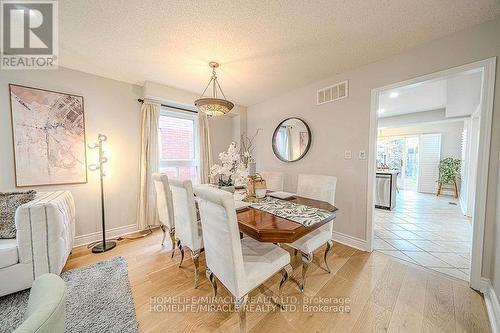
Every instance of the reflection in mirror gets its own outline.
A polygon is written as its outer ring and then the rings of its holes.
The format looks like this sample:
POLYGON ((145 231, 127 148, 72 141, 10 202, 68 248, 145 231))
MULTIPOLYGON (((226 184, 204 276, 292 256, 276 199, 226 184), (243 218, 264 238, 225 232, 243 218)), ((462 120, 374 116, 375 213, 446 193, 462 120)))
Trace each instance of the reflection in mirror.
POLYGON ((304 157, 310 147, 311 139, 311 133, 307 124, 302 120, 298 118, 289 118, 280 123, 276 129, 273 136, 273 150, 276 156, 281 160, 287 162, 291 162, 299 160, 304 157))

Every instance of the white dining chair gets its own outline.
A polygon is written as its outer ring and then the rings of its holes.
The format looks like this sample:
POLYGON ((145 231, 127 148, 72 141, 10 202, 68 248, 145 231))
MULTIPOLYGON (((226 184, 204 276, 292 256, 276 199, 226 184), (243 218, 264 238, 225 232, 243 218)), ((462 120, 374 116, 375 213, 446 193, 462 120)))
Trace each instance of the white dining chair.
POLYGON ((195 267, 194 278, 194 288, 198 287, 199 258, 200 252, 203 247, 203 243, 201 225, 198 220, 192 183, 190 180, 181 180, 171 179, 170 184, 174 213, 176 237, 178 240, 178 245, 181 255, 181 259, 179 265, 181 267, 184 257, 184 252, 186 248, 190 250, 192 255, 192 259, 195 267))
POLYGON ((153 173, 152 176, 156 192, 157 208, 159 218, 160 222, 160 227, 163 233, 162 245, 163 245, 166 237, 166 232, 168 228, 169 233, 172 243, 172 250, 171 257, 173 258, 175 251, 176 244, 175 233, 175 227, 172 197, 171 191, 168 178, 165 174, 157 173, 153 173))
POLYGON ((287 251, 271 243, 262 243, 248 237, 240 239, 238 224, 233 196, 228 192, 202 185, 195 189, 200 212, 207 268, 206 273, 213 289, 214 298, 217 294, 217 286, 215 277, 224 285, 235 298, 234 302, 235 310, 239 311, 240 325, 240 331, 246 332, 246 321, 245 304, 251 291, 281 270, 283 276, 279 286, 280 295, 285 282, 292 273, 292 268, 290 264, 290 256, 287 251))
MULTIPOLYGON (((326 243, 326 249, 324 255, 324 259, 327 273, 331 272, 327 259, 327 255, 333 245, 332 235, 333 231, 333 220, 318 228, 302 237, 289 245, 293 248, 301 252, 302 260, 302 279, 300 283, 300 288, 303 293, 306 280, 306 273, 309 265, 313 259, 313 252, 315 251, 326 243)), ((320 175, 299 174, 297 189, 297 195, 299 196, 327 202, 334 206, 337 178, 332 176, 320 175)))
POLYGON ((259 174, 266 182, 267 189, 275 191, 283 191, 284 185, 284 173, 280 172, 262 171, 263 172, 259 172, 259 174))

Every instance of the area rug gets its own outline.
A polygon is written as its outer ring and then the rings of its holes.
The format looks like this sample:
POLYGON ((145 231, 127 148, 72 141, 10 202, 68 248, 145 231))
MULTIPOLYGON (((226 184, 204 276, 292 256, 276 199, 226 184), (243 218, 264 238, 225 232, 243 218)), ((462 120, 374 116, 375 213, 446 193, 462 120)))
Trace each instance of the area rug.
MULTIPOLYGON (((85 267, 75 269, 62 273, 61 277, 66 283, 67 287, 66 308, 66 332, 111 332, 130 333, 138 331, 138 323, 135 316, 135 312, 128 277, 126 260, 122 257, 115 258, 85 267)), ((11 332, 22 323, 29 296, 29 289, 0 298, 0 332, 11 332)))

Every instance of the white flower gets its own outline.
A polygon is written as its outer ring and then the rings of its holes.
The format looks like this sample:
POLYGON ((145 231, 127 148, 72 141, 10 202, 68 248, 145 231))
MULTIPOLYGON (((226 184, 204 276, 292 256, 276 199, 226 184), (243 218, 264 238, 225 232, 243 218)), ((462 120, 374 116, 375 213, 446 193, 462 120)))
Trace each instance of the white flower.
POLYGON ((240 150, 236 142, 232 142, 226 151, 219 154, 220 165, 216 164, 211 167, 210 172, 211 177, 223 176, 227 179, 231 178, 234 182, 235 185, 244 185, 246 181, 248 174, 243 158, 247 158, 250 157, 250 153, 247 151, 240 155, 240 150))

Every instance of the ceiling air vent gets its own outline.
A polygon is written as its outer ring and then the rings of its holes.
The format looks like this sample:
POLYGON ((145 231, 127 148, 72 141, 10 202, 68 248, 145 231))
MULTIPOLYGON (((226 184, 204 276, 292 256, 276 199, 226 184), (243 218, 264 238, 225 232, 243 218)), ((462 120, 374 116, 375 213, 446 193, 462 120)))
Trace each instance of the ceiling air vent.
POLYGON ((317 103, 318 105, 339 100, 348 97, 348 82, 347 80, 328 87, 317 90, 317 103))

